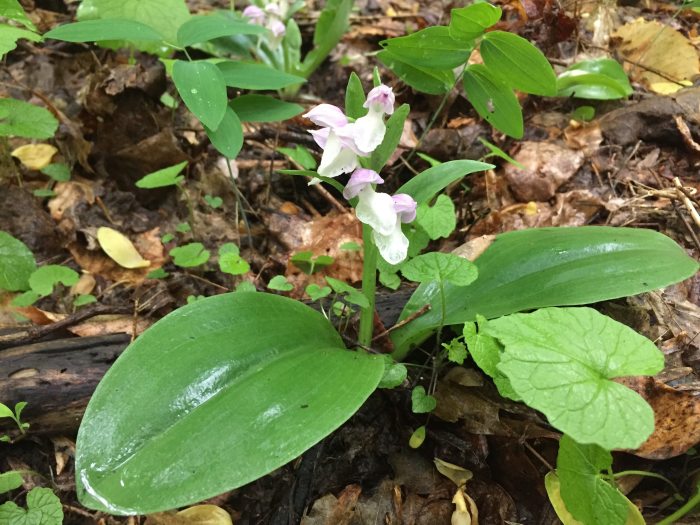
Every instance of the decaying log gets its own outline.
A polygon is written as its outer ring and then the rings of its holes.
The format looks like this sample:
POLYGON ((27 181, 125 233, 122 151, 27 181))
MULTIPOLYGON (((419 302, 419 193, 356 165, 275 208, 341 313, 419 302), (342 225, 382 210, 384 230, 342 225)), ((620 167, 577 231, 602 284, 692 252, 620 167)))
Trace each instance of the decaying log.
MULTIPOLYGON (((131 341, 128 334, 114 334, 106 336, 65 338, 0 349, 0 402, 12 407, 18 401, 26 401, 28 405, 22 415, 22 420, 31 424, 30 431, 34 434, 71 434, 76 431, 88 402, 97 385, 111 365, 131 341)), ((379 294, 377 298, 377 310, 384 325, 389 327, 393 325, 412 291, 410 289, 388 294, 379 294)), ((6 432, 15 438, 17 434, 10 419, 0 419, 0 433, 6 432)))
MULTIPOLYGON (((125 333, 103 336, 61 339, 0 350, 0 401, 11 407, 17 402, 25 400, 28 404, 22 415, 22 420, 31 423, 31 433, 52 434, 71 433, 76 430, 89 399, 98 383, 111 365, 128 344, 131 337, 125 333)), ((0 430, 13 430, 12 422, 7 419, 0 419, 0 430)))

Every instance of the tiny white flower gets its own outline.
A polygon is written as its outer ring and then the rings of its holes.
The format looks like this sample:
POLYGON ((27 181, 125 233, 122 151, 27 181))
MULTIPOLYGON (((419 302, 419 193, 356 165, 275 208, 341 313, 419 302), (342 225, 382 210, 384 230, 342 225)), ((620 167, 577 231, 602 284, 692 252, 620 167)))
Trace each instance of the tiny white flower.
POLYGON ((357 148, 366 154, 370 153, 380 145, 384 138, 386 130, 386 126, 383 119, 384 114, 392 114, 394 110, 395 97, 390 87, 383 84, 374 88, 369 92, 364 107, 369 109, 367 115, 357 119, 355 123, 354 136, 357 148))

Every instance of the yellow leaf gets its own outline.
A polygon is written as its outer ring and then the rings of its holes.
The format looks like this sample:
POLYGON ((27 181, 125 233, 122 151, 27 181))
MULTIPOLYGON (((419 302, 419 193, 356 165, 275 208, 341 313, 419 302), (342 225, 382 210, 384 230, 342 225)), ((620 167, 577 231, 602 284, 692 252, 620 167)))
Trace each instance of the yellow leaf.
POLYGON ((223 509, 215 505, 207 504, 202 505, 197 505, 178 512, 177 516, 184 519, 183 524, 192 525, 232 525, 232 520, 230 514, 223 509))
POLYGON ((149 267, 150 261, 143 259, 129 239, 118 231, 107 227, 100 227, 97 232, 97 238, 101 247, 109 257, 122 267, 131 269, 149 267))
POLYGON ((629 62, 625 64, 625 68, 633 79, 643 84, 652 90, 664 94, 676 91, 682 87, 670 81, 680 82, 688 81, 700 73, 697 51, 691 42, 679 32, 668 26, 655 21, 649 21, 638 19, 619 28, 612 36, 621 39, 619 51, 629 62))
POLYGON ((437 470, 444 476, 451 480, 458 487, 464 487, 467 481, 471 479, 473 476, 472 472, 460 466, 449 463, 438 458, 434 458, 434 462, 437 470))
POLYGON ((47 144, 29 144, 18 147, 10 155, 19 159, 24 166, 32 170, 40 170, 50 164, 51 160, 58 150, 54 146, 47 144))

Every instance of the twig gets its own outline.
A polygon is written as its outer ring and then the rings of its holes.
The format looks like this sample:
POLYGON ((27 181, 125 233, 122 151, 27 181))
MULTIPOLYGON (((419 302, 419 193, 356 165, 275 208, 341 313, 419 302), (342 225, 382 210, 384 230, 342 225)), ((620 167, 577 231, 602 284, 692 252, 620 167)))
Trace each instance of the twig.
POLYGON ((696 225, 700 228, 700 215, 696 209, 693 203, 690 199, 687 191, 682 185, 678 177, 674 177, 673 181, 676 188, 678 192, 680 200, 682 201, 696 225))
POLYGON ((26 342, 37 340, 57 331, 79 323, 95 316, 109 314, 126 314, 131 313, 131 306, 116 307, 111 305, 96 305, 82 309, 60 320, 48 325, 33 327, 13 333, 4 335, 0 335, 0 346, 8 346, 21 341, 26 342))
POLYGON ((403 326, 417 318, 423 315, 431 309, 431 304, 426 304, 417 311, 413 313, 403 320, 396 323, 396 324, 380 333, 372 338, 372 342, 373 342, 387 335, 391 332, 403 326))

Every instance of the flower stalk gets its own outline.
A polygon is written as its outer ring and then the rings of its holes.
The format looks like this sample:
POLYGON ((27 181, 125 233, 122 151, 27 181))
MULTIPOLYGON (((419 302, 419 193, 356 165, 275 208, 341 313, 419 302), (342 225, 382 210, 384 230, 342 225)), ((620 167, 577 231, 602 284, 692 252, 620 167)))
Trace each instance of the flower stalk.
POLYGON ((363 294, 367 299, 370 305, 366 308, 362 308, 360 312, 360 321, 358 341, 362 347, 367 348, 371 346, 373 332, 377 273, 377 260, 378 252, 373 240, 372 227, 367 224, 363 224, 362 228, 363 232, 363 259, 362 290, 363 294))

